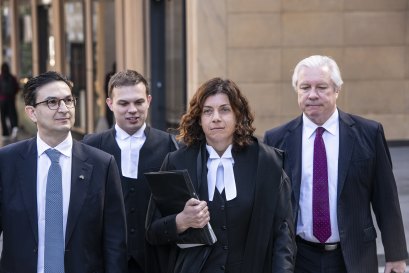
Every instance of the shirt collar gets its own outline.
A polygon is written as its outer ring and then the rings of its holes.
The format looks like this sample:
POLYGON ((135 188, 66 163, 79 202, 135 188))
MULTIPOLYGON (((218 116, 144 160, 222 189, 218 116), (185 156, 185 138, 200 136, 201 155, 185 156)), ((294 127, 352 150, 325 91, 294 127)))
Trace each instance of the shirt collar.
POLYGON ((38 156, 40 156, 48 149, 55 149, 59 151, 62 154, 67 157, 71 157, 72 153, 72 149, 73 141, 72 137, 71 132, 69 132, 65 140, 60 143, 55 147, 54 148, 50 146, 43 141, 38 133, 37 134, 37 148, 38 156))
POLYGON ((303 122, 304 132, 307 137, 308 138, 312 137, 317 127, 322 127, 328 132, 333 135, 336 135, 338 123, 339 113, 337 108, 327 121, 321 126, 319 126, 311 121, 303 112, 303 122))
POLYGON ((234 162, 231 151, 232 149, 232 144, 229 145, 221 157, 218 154, 214 149, 212 146, 206 144, 206 148, 209 153, 209 158, 212 159, 228 158, 233 160, 233 162, 234 162))
POLYGON ((146 128, 146 123, 144 123, 140 129, 132 135, 130 135, 116 124, 115 123, 116 137, 117 138, 121 140, 124 140, 129 138, 130 137, 134 137, 139 138, 144 136, 144 132, 146 128))

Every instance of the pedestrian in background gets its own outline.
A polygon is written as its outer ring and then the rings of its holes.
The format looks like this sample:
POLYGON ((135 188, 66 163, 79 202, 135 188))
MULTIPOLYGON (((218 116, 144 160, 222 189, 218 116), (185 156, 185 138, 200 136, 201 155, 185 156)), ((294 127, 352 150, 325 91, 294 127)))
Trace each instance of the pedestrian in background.
POLYGON ((2 131, 3 139, 6 139, 11 136, 12 139, 16 138, 18 130, 18 118, 15 101, 17 92, 19 91, 19 85, 16 77, 11 74, 10 69, 8 63, 4 62, 1 66, 0 85, 0 113, 1 117, 2 131))
POLYGON ((294 215, 296 229, 297 253, 295 273, 371 273, 378 272, 376 239, 377 235, 371 212, 372 207, 381 234, 386 260, 385 273, 404 273, 406 268, 405 261, 408 257, 402 218, 390 154, 385 138, 383 128, 380 123, 341 111, 336 104, 343 83, 338 66, 334 60, 326 56, 315 55, 302 60, 296 65, 292 79, 293 86, 298 95, 298 102, 302 115, 283 125, 265 132, 264 142, 285 152, 285 170, 292 182, 294 215))

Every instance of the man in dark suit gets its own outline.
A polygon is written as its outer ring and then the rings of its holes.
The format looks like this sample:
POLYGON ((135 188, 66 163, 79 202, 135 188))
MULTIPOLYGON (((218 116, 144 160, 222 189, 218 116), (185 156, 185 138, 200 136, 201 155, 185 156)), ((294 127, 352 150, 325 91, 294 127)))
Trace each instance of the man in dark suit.
POLYGON ((3 249, 0 265, 0 272, 27 273, 31 272, 46 273, 115 272, 119 273, 126 272, 126 223, 118 169, 113 156, 72 139, 70 131, 74 123, 76 99, 71 95, 72 84, 63 76, 55 72, 47 72, 29 80, 24 88, 25 111, 28 116, 37 126, 38 131, 36 137, 9 145, 0 149, 0 230, 3 234, 3 249), (58 161, 54 160, 50 153, 58 154, 58 161), (55 181, 59 181, 54 189, 49 188, 55 181), (55 170, 59 168, 59 176, 55 170))
POLYGON ((170 134, 157 130, 146 125, 146 120, 150 103, 152 99, 146 79, 136 71, 131 70, 119 71, 112 76, 109 82, 107 104, 114 114, 116 122, 114 127, 104 132, 85 136, 83 142, 89 144, 113 155, 121 172, 122 187, 124 196, 128 231, 128 267, 129 273, 145 273, 145 219, 150 196, 150 190, 143 173, 159 170, 163 160, 167 153, 176 149, 176 142, 170 134))
POLYGON ((336 101, 343 83, 338 66, 331 58, 324 56, 311 56, 298 63, 294 71, 292 82, 298 96, 298 103, 303 115, 281 126, 265 132, 264 142, 285 151, 285 170, 292 182, 295 220, 298 248, 295 273, 345 272, 352 273, 371 273, 378 272, 376 244, 376 232, 371 214, 371 205, 375 214, 382 237, 386 260, 385 273, 396 272, 405 272, 407 255, 404 231, 395 180, 393 175, 390 155, 381 124, 377 122, 343 112, 336 107, 336 101))

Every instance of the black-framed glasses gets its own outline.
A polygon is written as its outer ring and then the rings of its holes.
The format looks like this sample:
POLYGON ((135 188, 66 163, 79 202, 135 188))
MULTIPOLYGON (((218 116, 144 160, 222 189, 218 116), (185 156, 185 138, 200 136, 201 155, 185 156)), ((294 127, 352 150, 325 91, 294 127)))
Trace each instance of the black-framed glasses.
POLYGON ((65 106, 68 108, 74 108, 76 105, 77 98, 75 97, 67 97, 62 99, 56 98, 50 98, 46 100, 36 103, 33 106, 35 107, 40 104, 44 104, 43 103, 47 104, 48 108, 51 110, 56 110, 60 107, 61 103, 61 101, 64 101, 65 106))

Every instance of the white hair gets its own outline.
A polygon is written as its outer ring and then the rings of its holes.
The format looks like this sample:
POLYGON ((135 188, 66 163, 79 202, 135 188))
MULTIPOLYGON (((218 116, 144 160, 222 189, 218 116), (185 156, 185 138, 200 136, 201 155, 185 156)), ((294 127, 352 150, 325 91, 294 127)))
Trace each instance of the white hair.
POLYGON ((304 67, 311 68, 328 67, 331 74, 330 77, 334 84, 336 89, 340 90, 343 83, 338 65, 333 59, 327 56, 314 55, 301 60, 296 66, 292 78, 292 85, 295 90, 297 90, 297 86, 298 78, 300 70, 304 67))

